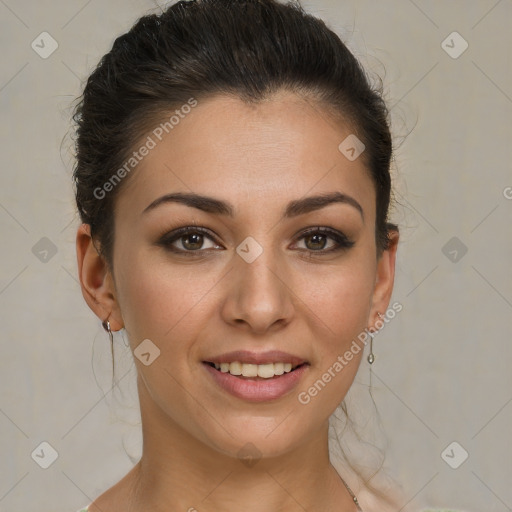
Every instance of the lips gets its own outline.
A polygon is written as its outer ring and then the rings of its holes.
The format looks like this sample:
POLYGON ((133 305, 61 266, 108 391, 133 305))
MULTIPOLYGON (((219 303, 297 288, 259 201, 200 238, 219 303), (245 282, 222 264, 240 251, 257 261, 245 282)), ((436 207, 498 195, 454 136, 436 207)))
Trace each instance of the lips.
POLYGON ((229 393, 246 401, 259 402, 277 399, 289 393, 303 377, 309 366, 306 360, 298 356, 279 351, 271 351, 260 353, 245 351, 236 351, 213 357, 203 361, 203 366, 219 386, 229 393))

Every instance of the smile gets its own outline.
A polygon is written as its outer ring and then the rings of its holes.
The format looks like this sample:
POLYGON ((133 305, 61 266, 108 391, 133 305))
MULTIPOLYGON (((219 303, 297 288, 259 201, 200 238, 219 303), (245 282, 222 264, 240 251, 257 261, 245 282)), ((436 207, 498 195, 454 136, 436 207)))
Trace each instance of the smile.
POLYGON ((280 362, 259 364, 242 362, 234 360, 233 362, 219 362, 203 361, 202 366, 206 371, 213 386, 212 390, 218 390, 222 392, 226 392, 230 395, 247 402, 267 402, 284 397, 296 389, 307 374, 310 366, 308 362, 297 360, 293 363, 289 362, 280 362))
POLYGON ((258 377, 262 379, 270 379, 293 371, 300 366, 303 366, 300 364, 294 365, 290 362, 285 363, 281 362, 262 364, 242 363, 238 361, 227 363, 229 362, 220 363, 206 362, 222 373, 228 373, 233 376, 248 378, 253 378, 258 377))

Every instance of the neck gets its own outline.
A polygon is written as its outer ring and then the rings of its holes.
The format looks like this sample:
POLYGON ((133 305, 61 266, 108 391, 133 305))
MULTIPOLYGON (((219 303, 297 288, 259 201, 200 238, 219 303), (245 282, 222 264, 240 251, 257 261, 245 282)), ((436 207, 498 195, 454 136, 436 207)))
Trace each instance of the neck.
MULTIPOLYGON (((277 456, 259 458, 255 451, 252 458, 244 460, 228 456, 194 437, 169 417, 147 396, 140 396, 143 434, 143 455, 131 473, 133 478, 131 487, 128 512, 181 510, 192 512, 238 512, 241 508, 247 512, 260 512, 277 509, 282 512, 340 510, 348 512, 356 512, 356 505, 330 461, 328 450, 328 423, 301 445, 277 456)), ((148 393, 142 385, 139 389, 140 394, 148 393)))

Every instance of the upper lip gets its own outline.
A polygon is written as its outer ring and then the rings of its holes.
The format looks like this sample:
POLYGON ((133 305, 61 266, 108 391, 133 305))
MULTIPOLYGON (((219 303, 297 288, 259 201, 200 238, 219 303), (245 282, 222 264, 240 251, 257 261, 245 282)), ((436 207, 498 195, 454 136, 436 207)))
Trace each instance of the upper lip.
POLYGON ((218 364, 236 362, 261 365, 263 364, 278 363, 291 363, 294 367, 308 362, 306 360, 298 356, 280 351, 269 351, 258 353, 244 350, 243 350, 226 353, 206 359, 205 362, 216 363, 218 364))

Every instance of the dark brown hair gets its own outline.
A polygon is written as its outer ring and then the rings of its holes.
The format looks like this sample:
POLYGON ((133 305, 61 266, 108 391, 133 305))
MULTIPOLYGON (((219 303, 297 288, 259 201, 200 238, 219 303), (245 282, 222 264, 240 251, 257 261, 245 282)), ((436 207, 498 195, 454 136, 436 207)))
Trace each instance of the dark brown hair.
POLYGON ((389 244, 389 229, 398 229, 387 221, 391 194, 390 163, 392 155, 392 141, 388 124, 388 112, 380 91, 372 88, 364 70, 339 37, 319 19, 305 13, 299 3, 281 4, 274 0, 198 0, 177 2, 160 15, 147 15, 138 20, 129 32, 120 36, 89 77, 73 117, 76 124, 76 161, 74 176, 76 201, 81 220, 90 225, 92 237, 100 242, 101 252, 111 268, 114 237, 114 203, 128 177, 99 198, 98 193, 128 158, 136 143, 170 111, 185 104, 192 98, 196 100, 218 94, 234 95, 247 102, 257 102, 282 89, 287 89, 312 100, 328 115, 347 122, 366 148, 362 156, 376 189, 376 242, 379 255, 389 244))

